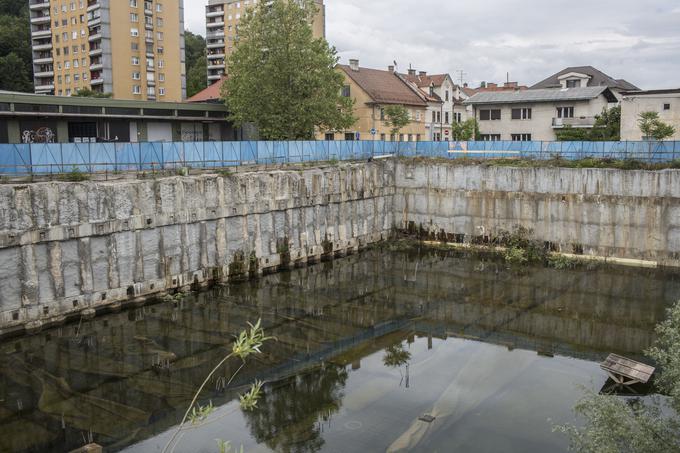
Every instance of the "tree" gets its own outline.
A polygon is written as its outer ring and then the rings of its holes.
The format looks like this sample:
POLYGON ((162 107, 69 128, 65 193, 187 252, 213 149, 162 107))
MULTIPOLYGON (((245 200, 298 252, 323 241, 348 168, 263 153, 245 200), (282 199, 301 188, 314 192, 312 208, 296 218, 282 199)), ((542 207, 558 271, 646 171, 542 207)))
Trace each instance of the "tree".
POLYGON ((74 94, 72 96, 77 97, 81 97, 102 98, 111 98, 113 94, 109 93, 103 93, 97 92, 87 88, 83 88, 79 90, 74 94))
POLYGON ((12 0, 0 0, 0 90, 32 92, 33 88, 32 75, 33 71, 28 2, 12 0))
POLYGON ((661 121, 657 112, 647 111, 639 114, 638 121, 639 128, 646 139, 658 140, 659 141, 664 140, 674 135, 676 130, 673 126, 665 123, 661 121))
POLYGON ((592 129, 580 128, 574 128, 569 125, 556 132, 557 140, 560 141, 620 141, 621 117, 621 108, 618 106, 610 109, 604 108, 599 116, 598 114, 592 129))
POLYGON ((468 141, 473 140, 480 135, 478 124, 475 118, 471 118, 463 122, 459 123, 455 122, 452 125, 452 139, 456 141, 468 141))
POLYGON ((205 89, 207 85, 207 57, 204 55, 197 60, 192 67, 189 68, 187 72, 187 96, 190 97, 205 89))
POLYGON ((403 127, 407 126, 411 121, 409 112, 403 105, 392 105, 385 107, 384 112, 386 120, 385 122, 387 126, 391 128, 390 132, 393 136, 397 136, 403 127))
POLYGON ((345 77, 334 69, 338 60, 335 48, 330 47, 324 39, 314 39, 310 24, 317 8, 313 0, 290 1, 276 0, 272 2, 258 2, 254 8, 247 11, 240 25, 238 43, 228 62, 229 76, 223 87, 226 103, 231 113, 230 118, 238 127, 251 122, 258 128, 261 138, 268 140, 290 140, 313 139, 315 129, 328 130, 348 130, 356 121, 353 115, 353 100, 341 95, 345 77))
POLYGON ((612 395, 601 395, 589 393, 575 406, 576 412, 586 420, 582 426, 563 425, 554 429, 569 434, 571 442, 571 449, 579 453, 656 453, 662 451, 667 453, 680 452, 680 301, 669 312, 668 319, 659 325, 656 330, 658 338, 656 346, 646 353, 659 364, 659 369, 657 382, 660 392, 669 396, 667 403, 658 398, 645 401, 638 399, 625 399, 612 395))
POLYGON ((185 60, 187 71, 186 75, 187 79, 187 95, 189 98, 207 87, 207 63, 206 40, 201 36, 186 30, 185 35, 185 60))

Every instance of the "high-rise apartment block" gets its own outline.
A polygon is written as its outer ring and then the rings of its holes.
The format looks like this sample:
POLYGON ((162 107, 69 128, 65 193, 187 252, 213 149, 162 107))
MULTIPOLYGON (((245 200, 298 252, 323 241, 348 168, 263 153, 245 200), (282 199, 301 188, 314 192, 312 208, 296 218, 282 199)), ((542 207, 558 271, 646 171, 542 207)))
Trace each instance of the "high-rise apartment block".
POLYGON ((111 93, 114 99, 170 101, 180 101, 186 97, 183 0, 29 0, 32 41, 35 93, 68 96, 86 88, 101 93, 111 93))
MULTIPOLYGON (((247 9, 256 5, 258 0, 209 0, 206 10, 206 32, 208 67, 208 83, 212 84, 219 80, 227 71, 226 62, 238 40, 238 26, 247 9)), ((325 6, 322 0, 314 0, 318 10, 312 25, 314 36, 318 38, 325 37, 325 6)))

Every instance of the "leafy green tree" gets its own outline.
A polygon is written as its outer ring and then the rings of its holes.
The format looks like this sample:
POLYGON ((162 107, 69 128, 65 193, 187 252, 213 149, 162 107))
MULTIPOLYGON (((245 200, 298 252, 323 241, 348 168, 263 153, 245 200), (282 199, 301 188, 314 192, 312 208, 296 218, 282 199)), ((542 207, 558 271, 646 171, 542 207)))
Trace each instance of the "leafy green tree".
POLYGON ((82 97, 103 98, 111 98, 113 94, 109 93, 103 93, 97 92, 87 88, 83 88, 79 90, 74 94, 71 96, 78 97, 82 97))
POLYGON ((609 109, 605 108, 602 110, 601 114, 596 116, 596 120, 592 129, 580 128, 574 128, 568 125, 556 132, 557 140, 560 141, 620 141, 621 117, 621 108, 618 106, 609 109))
POLYGON ((348 130, 356 121, 353 115, 353 100, 341 95, 345 77, 334 69, 338 60, 336 51, 323 39, 314 39, 310 24, 317 8, 312 0, 290 1, 274 0, 270 2, 258 2, 256 8, 248 10, 240 25, 238 43, 228 62, 229 77, 224 85, 224 97, 231 113, 230 118, 238 127, 250 122, 256 125, 263 140, 296 140, 313 138, 315 130, 348 130))
POLYGON ((661 121, 657 112, 647 111, 639 114, 638 120, 638 124, 641 131, 646 138, 660 141, 668 138, 674 135, 676 131, 674 127, 661 121))
POLYGON ((570 125, 567 125, 562 129, 556 132, 557 141, 590 141, 591 136, 588 130, 583 128, 575 128, 570 125))
POLYGON ((452 125, 452 139, 456 141, 468 141, 473 140, 480 135, 478 123, 475 118, 471 118, 461 123, 454 122, 452 125))
POLYGON ((658 398, 647 401, 636 399, 626 399, 611 395, 602 395, 589 393, 575 406, 575 410, 586 422, 579 426, 568 425, 556 426, 556 430, 568 434, 571 441, 571 450, 580 453, 676 453, 680 452, 680 302, 669 311, 668 319, 656 327, 658 339, 654 348, 647 352, 659 365, 657 383, 662 394, 670 395, 667 402, 658 398))
POLYGON ((0 89, 4 90, 33 92, 32 67, 32 56, 28 2, 13 0, 0 0, 0 89))
POLYGON ((391 128, 390 133, 395 136, 398 136, 400 131, 411 122, 409 111, 403 105, 392 105, 385 107, 384 112, 386 120, 385 122, 387 126, 391 128))
POLYGON ((201 36, 186 30, 185 35, 185 59, 187 71, 187 95, 189 98, 207 87, 207 63, 206 40, 201 36))
POLYGON ((197 60, 192 67, 189 68, 187 72, 187 96, 189 97, 193 96, 207 87, 207 57, 204 55, 197 60))

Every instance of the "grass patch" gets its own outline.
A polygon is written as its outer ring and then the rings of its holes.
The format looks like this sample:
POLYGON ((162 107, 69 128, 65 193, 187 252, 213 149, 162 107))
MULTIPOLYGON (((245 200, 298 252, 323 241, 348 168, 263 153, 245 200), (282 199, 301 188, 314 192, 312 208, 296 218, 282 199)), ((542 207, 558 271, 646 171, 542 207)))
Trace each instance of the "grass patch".
POLYGON ((581 169, 594 168, 628 170, 645 170, 652 171, 670 169, 680 169, 680 159, 666 162, 650 163, 633 159, 620 159, 588 157, 576 160, 565 159, 558 155, 554 155, 549 159, 498 158, 490 159, 476 159, 467 157, 455 159, 421 157, 409 158, 403 158, 418 163, 439 163, 456 166, 466 166, 477 165, 489 167, 541 168, 572 168, 581 169))

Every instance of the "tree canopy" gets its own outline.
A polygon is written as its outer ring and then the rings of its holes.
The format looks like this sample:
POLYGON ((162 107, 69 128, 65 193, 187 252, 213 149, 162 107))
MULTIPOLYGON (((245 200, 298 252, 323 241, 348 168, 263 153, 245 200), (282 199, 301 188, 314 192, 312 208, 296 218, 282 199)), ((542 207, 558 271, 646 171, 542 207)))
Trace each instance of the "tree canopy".
POLYGON ((473 140, 480 135, 478 123, 475 118, 471 118, 461 123, 455 122, 452 125, 452 139, 456 141, 468 141, 473 140))
POLYGON ((228 62, 229 75, 223 89, 231 120, 238 126, 251 122, 256 125, 263 140, 296 140, 313 138, 316 130, 342 130, 350 128, 354 123, 352 99, 340 95, 345 77, 334 69, 338 60, 335 49, 329 46, 325 39, 315 39, 310 25, 316 10, 314 2, 310 0, 296 2, 280 0, 269 2, 260 2, 246 13, 240 24, 237 45, 228 62))
POLYGON ((672 126, 661 121, 657 112, 647 111, 639 114, 638 123, 640 129, 646 139, 658 140, 660 141, 669 138, 675 134, 675 127, 672 126))
POLYGON ((191 97, 207 87, 207 68, 206 41, 202 36, 193 33, 189 31, 185 31, 185 54, 187 93, 187 97, 191 97))
POLYGON ((28 2, 13 0, 0 0, 0 90, 33 92, 33 75, 31 41, 28 2))
POLYGON ((406 126, 411 122, 409 112, 404 106, 400 105, 392 105, 385 107, 384 112, 386 120, 385 122, 388 127, 390 127, 390 133, 395 136, 398 135, 402 128, 406 126))

